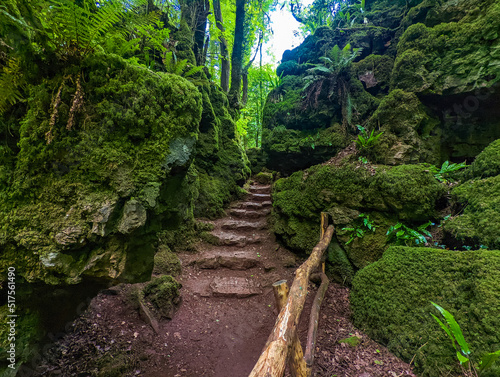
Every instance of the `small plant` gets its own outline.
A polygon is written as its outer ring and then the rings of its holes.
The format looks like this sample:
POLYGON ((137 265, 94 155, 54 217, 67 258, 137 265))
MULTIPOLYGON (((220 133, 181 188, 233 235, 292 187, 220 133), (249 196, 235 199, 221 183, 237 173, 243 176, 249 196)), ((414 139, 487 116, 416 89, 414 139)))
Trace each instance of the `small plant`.
POLYGON ((359 157, 358 160, 359 161, 364 164, 367 164, 368 163, 368 159, 365 157, 359 157))
POLYGON ((465 376, 470 377, 480 376, 484 371, 490 369, 495 362, 500 356, 500 349, 492 353, 488 353, 483 356, 480 361, 477 368, 470 362, 471 350, 463 335, 463 333, 459 325, 454 318, 454 316, 446 310, 434 302, 430 302, 442 315, 446 322, 444 323, 431 312, 431 315, 446 333, 450 339, 455 350, 457 358, 463 370, 465 376))
POLYGON ((356 141, 357 146, 361 150, 366 150, 372 148, 383 133, 384 132, 380 132, 376 134, 374 128, 369 135, 368 133, 364 127, 360 125, 357 125, 357 127, 360 132, 356 141))
POLYGON ((358 226, 354 228, 350 227, 351 228, 342 228, 343 231, 347 231, 350 232, 350 239, 346 242, 345 246, 351 243, 356 237, 360 238, 364 237, 364 236, 368 231, 375 232, 376 228, 376 227, 373 220, 370 220, 369 215, 363 214, 363 213, 359 215, 359 219, 362 219, 362 223, 358 226))
POLYGON ((271 87, 271 89, 274 89, 279 87, 282 85, 282 81, 283 71, 278 77, 273 71, 273 74, 267 73, 269 83, 271 87))
POLYGON ((418 227, 416 230, 408 227, 403 224, 399 222, 395 226, 390 226, 386 234, 387 236, 386 244, 393 243, 396 245, 415 246, 419 246, 427 244, 426 236, 432 238, 431 233, 426 229, 430 226, 435 225, 430 221, 418 227))
POLYGON ((170 51, 165 53, 163 60, 165 67, 167 73, 178 75, 186 78, 189 80, 197 73, 203 70, 204 66, 197 66, 191 67, 189 64, 187 59, 177 60, 177 58, 173 52, 170 51))
POLYGON ((460 170, 461 169, 466 167, 466 163, 465 161, 461 163, 457 164, 458 163, 451 163, 450 165, 449 161, 445 161, 442 165, 440 169, 433 165, 430 166, 430 171, 434 174, 435 178, 441 182, 448 183, 449 181, 449 173, 460 170))

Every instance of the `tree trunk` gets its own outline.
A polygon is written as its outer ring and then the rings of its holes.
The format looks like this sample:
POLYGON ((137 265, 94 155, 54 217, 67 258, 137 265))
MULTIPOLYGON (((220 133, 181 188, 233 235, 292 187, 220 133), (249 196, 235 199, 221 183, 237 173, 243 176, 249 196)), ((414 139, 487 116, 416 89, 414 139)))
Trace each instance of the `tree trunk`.
POLYGON ((196 60, 196 64, 199 66, 204 64, 203 57, 204 50, 204 45, 206 40, 205 36, 207 27, 207 17, 210 12, 210 1, 208 0, 196 1, 196 19, 194 33, 194 52, 196 60))
POLYGON ((231 59, 231 85, 229 95, 232 106, 237 108, 241 107, 240 101, 242 76, 243 58, 244 31, 245 11, 245 0, 236 0, 236 17, 233 49, 231 59))
POLYGON ((334 226, 329 226, 324 236, 313 250, 310 256, 299 268, 296 272, 296 276, 290 291, 286 306, 281 311, 272 332, 269 337, 264 350, 251 373, 249 377, 283 377, 287 357, 289 353, 287 348, 291 346, 290 340, 294 338, 307 295, 307 286, 311 272, 319 266, 324 252, 330 243, 334 230, 334 226))
POLYGON ((214 15, 216 20, 216 27, 220 30, 221 34, 219 39, 220 43, 220 55, 221 69, 220 73, 221 79, 221 87, 223 91, 228 92, 229 88, 230 68, 230 64, 228 50, 227 42, 223 34, 225 30, 223 24, 220 0, 213 0, 214 11, 214 15))

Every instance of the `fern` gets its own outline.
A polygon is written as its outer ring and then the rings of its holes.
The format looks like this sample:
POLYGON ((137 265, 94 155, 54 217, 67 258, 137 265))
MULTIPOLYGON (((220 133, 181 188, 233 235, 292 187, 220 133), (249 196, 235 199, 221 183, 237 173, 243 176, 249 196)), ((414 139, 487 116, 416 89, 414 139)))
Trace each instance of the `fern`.
POLYGON ((62 56, 67 55, 74 55, 82 58, 92 51, 98 43, 98 39, 110 31, 112 27, 120 21, 124 11, 123 4, 119 2, 106 2, 92 10, 91 7, 94 3, 88 0, 84 0, 81 7, 77 5, 71 0, 51 0, 48 17, 48 27, 53 33, 53 38, 56 42, 56 46, 61 46, 62 50, 62 56))
POLYGON ((188 68, 188 61, 189 60, 185 59, 178 61, 175 55, 171 50, 164 55, 163 62, 165 66, 166 72, 177 75, 182 76, 189 79, 191 77, 203 70, 204 66, 196 66, 189 68, 186 72, 186 68, 188 68))
POLYGON ((11 58, 3 68, 3 72, 0 76, 0 88, 3 88, 0 92, 0 114, 4 114, 9 108, 18 102, 22 101, 23 97, 21 93, 21 89, 26 84, 20 68, 18 60, 11 58))

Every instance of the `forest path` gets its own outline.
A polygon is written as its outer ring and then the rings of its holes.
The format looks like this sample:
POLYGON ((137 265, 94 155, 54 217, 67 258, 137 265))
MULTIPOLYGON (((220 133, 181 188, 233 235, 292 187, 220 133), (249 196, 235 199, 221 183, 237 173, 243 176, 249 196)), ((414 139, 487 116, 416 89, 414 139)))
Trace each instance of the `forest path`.
MULTIPOLYGON (((277 244, 267 225, 267 217, 271 208, 270 186, 253 184, 244 200, 233 203, 223 218, 210 222, 215 226, 211 233, 218 241, 218 245, 203 243, 198 246, 199 253, 183 253, 179 255, 183 263, 182 274, 176 279, 184 285, 181 290, 182 302, 172 320, 160 320, 157 333, 142 320, 137 309, 130 305, 130 293, 134 286, 123 284, 102 292, 92 300, 88 310, 72 326, 73 330, 57 343, 58 347, 37 370, 39 376, 86 376, 203 377, 247 377, 255 364, 272 329, 278 314, 272 290, 272 283, 285 278, 291 286, 299 262, 296 256, 277 244)), ((312 377, 389 377, 414 376, 409 366, 388 352, 386 348, 378 344, 352 326, 349 304, 349 289, 332 282, 327 291, 320 315, 316 354, 312 377), (359 344, 354 347, 340 340, 357 336, 359 344)), ((308 297, 299 327, 299 336, 303 345, 306 337, 310 307, 317 287, 310 282, 308 297)))

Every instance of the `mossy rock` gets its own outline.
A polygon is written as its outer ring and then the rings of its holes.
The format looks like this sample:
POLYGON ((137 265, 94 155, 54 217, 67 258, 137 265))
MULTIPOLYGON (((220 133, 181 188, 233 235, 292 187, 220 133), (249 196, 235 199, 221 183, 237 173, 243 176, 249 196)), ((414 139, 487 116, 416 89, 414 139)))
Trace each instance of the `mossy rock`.
POLYGON ((460 240, 463 244, 474 248, 478 248, 482 245, 494 249, 500 248, 500 175, 493 177, 468 181, 458 186, 452 190, 452 195, 455 201, 464 207, 463 212, 445 222, 444 229, 460 240))
MULTIPOLYGON (((475 1, 476 7, 469 12, 457 22, 441 23, 431 28, 421 23, 413 24, 405 31, 398 44, 398 55, 396 59, 392 77, 392 87, 411 92, 420 92, 428 94, 446 94, 468 92, 479 86, 491 87, 495 81, 490 78, 500 78, 500 69, 498 65, 498 60, 500 52, 500 42, 498 30, 498 20, 500 16, 500 4, 494 1, 479 2, 475 1)), ((463 2, 464 6, 469 6, 468 2, 463 2)))
POLYGON ((154 257, 154 266, 153 273, 160 275, 167 275, 176 276, 181 273, 181 262, 178 256, 174 253, 166 246, 160 246, 157 252, 154 257))
POLYGON ((251 172, 250 163, 236 136, 236 124, 231 114, 227 95, 214 84, 201 86, 203 105, 203 115, 199 137, 196 147, 195 165, 197 170, 198 182, 197 189, 198 195, 194 209, 194 216, 204 218, 213 218, 223 215, 225 208, 232 199, 238 198, 241 192, 240 186, 249 178, 251 172))
POLYGON ((358 79, 363 82, 363 84, 366 90, 373 95, 380 95, 387 94, 389 90, 390 80, 394 61, 390 56, 382 55, 375 55, 373 54, 368 56, 364 59, 358 62, 353 64, 353 70, 358 79))
POLYGON ((284 126, 278 126, 271 129, 264 129, 263 134, 263 149, 267 156, 267 160, 266 167, 272 170, 277 171, 284 175, 289 175, 294 172, 326 161, 337 154, 342 149, 347 146, 349 139, 341 130, 341 126, 337 124, 329 128, 312 131, 301 131, 292 129, 288 129, 284 126))
POLYGON ((5 250, 0 257, 0 265, 17 265, 21 274, 29 281, 43 281, 50 284, 74 284, 80 282, 83 275, 105 280, 144 281, 151 272, 156 231, 162 218, 179 218, 178 223, 192 219, 192 196, 175 203, 166 203, 164 193, 172 181, 183 181, 191 164, 201 115, 201 97, 195 86, 179 76, 153 72, 130 64, 116 55, 91 54, 77 67, 83 76, 81 81, 84 103, 81 113, 76 113, 71 124, 70 105, 76 90, 76 76, 71 80, 63 79, 63 74, 71 75, 75 67, 69 67, 58 76, 47 78, 39 85, 30 87, 26 113, 19 120, 18 148, 4 155, 15 160, 15 168, 8 177, 9 185, 1 186, 0 203, 0 242, 5 250), (61 87, 61 95, 56 122, 51 126, 53 96, 61 87))
POLYGON ((374 146, 368 153, 371 158, 377 162, 391 165, 409 163, 427 162, 437 165, 441 160, 441 132, 439 128, 440 121, 430 114, 429 110, 425 107, 414 93, 408 93, 401 90, 393 90, 382 101, 369 121, 369 128, 383 133, 374 146))
POLYGON ((500 138, 499 140, 494 141, 479 154, 471 165, 467 170, 464 176, 471 178, 485 178, 500 175, 500 138))
POLYGON ((259 173, 253 177, 253 180, 261 184, 267 185, 272 184, 273 180, 273 174, 269 172, 261 172, 259 173))
POLYGON ((351 269, 361 268, 379 259, 386 248, 386 232, 388 227, 401 220, 409 224, 419 224, 439 215, 436 210, 438 202, 446 192, 446 187, 438 182, 425 165, 404 165, 392 167, 383 166, 369 167, 362 164, 347 164, 339 166, 329 165, 317 165, 305 171, 297 172, 287 178, 279 179, 273 186, 273 214, 272 218, 273 229, 279 239, 296 252, 309 253, 319 240, 319 217, 321 212, 328 212, 338 229, 338 238, 343 244, 349 240, 349 235, 341 228, 356 227, 360 213, 368 213, 378 228, 375 233, 367 233, 364 238, 355 240, 344 248, 349 264, 344 263, 341 259, 336 268, 341 271, 346 271, 342 278, 352 276, 351 269))
POLYGON ((255 175, 261 172, 264 167, 266 166, 268 158, 266 153, 264 152, 262 148, 251 148, 247 150, 246 149, 246 153, 250 164, 251 170, 252 175, 255 175))
MULTIPOLYGON (((440 315, 429 301, 435 302, 443 307, 453 315, 463 330, 464 336, 472 349, 472 359, 476 364, 483 354, 495 351, 500 348, 500 334, 497 330, 500 319, 500 293, 497 282, 500 278, 500 251, 478 251, 464 252, 425 248, 391 247, 386 251, 381 259, 358 272, 354 279, 350 299, 353 310, 355 326, 364 331, 372 338, 388 347, 390 351, 407 362, 414 360, 415 369, 419 375, 429 377, 439 377, 445 375, 460 375, 455 352, 447 336, 430 314, 440 315)), ((499 376, 500 366, 498 362, 491 371, 483 374, 490 377, 499 376)))
POLYGON ((143 292, 144 298, 152 304, 154 310, 162 317, 172 319, 176 307, 180 302, 180 293, 179 291, 182 285, 175 280, 172 276, 165 275, 163 276, 154 278, 144 287, 143 292))

